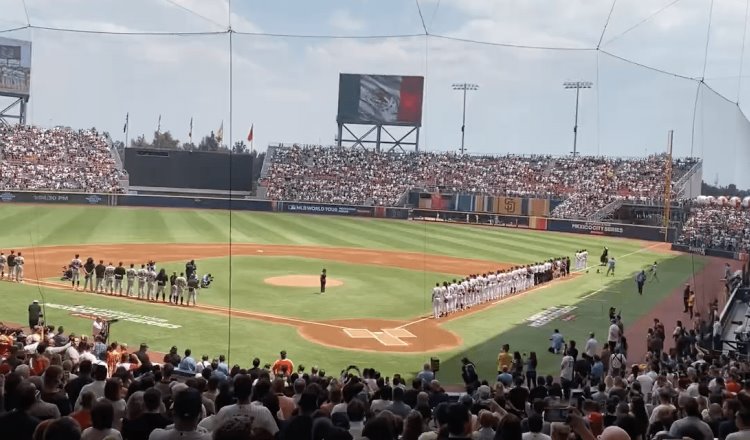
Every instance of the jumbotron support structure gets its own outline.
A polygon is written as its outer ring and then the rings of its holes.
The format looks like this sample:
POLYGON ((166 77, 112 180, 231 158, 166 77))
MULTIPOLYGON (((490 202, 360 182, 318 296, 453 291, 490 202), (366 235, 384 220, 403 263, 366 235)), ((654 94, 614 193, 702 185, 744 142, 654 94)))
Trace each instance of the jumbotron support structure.
POLYGON ((21 125, 26 125, 27 106, 30 96, 31 62, 31 42, 27 41, 4 38, 0 38, 0 126, 8 126, 15 122, 21 125))

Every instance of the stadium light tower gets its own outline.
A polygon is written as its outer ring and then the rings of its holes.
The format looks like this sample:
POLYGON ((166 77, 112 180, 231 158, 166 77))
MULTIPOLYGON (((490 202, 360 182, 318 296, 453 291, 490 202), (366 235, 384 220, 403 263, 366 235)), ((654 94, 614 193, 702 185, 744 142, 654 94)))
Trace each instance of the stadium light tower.
POLYGON ((577 153, 577 133, 578 123, 579 101, 579 94, 581 89, 587 89, 591 88, 593 83, 589 81, 567 81, 563 83, 564 89, 575 89, 576 91, 575 119, 574 126, 574 130, 573 149, 572 153, 574 158, 576 157, 577 153))
POLYGON ((465 147, 464 143, 465 139, 465 133, 466 111, 466 99, 467 91, 473 91, 478 90, 479 86, 477 84, 469 83, 456 83, 452 85, 453 90, 463 91, 463 109, 462 120, 461 133, 462 131, 461 140, 461 154, 463 155, 465 151, 465 147))

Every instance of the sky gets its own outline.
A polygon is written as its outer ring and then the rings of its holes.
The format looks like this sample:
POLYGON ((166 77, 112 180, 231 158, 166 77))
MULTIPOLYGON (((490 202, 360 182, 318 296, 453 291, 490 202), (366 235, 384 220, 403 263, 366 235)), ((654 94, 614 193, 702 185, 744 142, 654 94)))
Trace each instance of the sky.
POLYGON ((668 130, 675 130, 674 155, 704 158, 704 180, 750 188, 750 126, 746 104, 750 102, 749 57, 745 50, 748 0, 467 0, 277 0, 273 1, 181 0, 0 0, 0 36, 32 41, 32 76, 29 122, 43 126, 97 127, 124 141, 124 116, 129 113, 131 139, 141 134, 152 135, 161 114, 161 128, 187 142, 190 119, 194 119, 194 140, 224 124, 225 139, 241 140, 254 125, 254 148, 264 150, 269 143, 334 144, 339 73, 424 75, 425 91, 420 147, 427 150, 459 150, 461 138, 461 96, 450 84, 469 81, 480 86, 467 97, 466 149, 472 153, 503 154, 567 154, 572 151, 575 93, 562 87, 563 81, 592 80, 593 87, 580 93, 578 151, 588 155, 639 156, 666 151, 668 130), (147 31, 154 35, 125 35, 147 31))

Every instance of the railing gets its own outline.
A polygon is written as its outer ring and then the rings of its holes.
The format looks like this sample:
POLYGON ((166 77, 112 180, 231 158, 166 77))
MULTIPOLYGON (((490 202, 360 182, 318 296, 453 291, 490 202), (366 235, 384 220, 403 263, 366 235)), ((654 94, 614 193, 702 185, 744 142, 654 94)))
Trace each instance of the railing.
POLYGON ((699 161, 689 170, 682 176, 677 181, 673 186, 673 191, 676 192, 676 198, 682 198, 688 186, 689 180, 700 170, 702 170, 702 161, 699 161))
POLYGON ((596 212, 587 217, 586 220, 593 221, 600 221, 605 218, 609 215, 613 213, 623 205, 624 201, 623 199, 616 199, 611 202, 596 212))

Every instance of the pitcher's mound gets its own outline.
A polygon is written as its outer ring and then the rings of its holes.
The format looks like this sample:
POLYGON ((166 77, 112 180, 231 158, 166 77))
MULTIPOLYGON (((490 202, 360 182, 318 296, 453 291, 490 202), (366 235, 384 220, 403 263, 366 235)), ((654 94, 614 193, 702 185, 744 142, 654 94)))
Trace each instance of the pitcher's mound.
MULTIPOLYGON (((319 276, 313 275, 289 275, 285 276, 270 277, 263 280, 265 283, 273 286, 296 287, 320 287, 320 280, 319 276)), ((327 278, 326 287, 335 287, 343 285, 343 282, 335 279, 327 278)))

